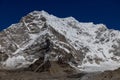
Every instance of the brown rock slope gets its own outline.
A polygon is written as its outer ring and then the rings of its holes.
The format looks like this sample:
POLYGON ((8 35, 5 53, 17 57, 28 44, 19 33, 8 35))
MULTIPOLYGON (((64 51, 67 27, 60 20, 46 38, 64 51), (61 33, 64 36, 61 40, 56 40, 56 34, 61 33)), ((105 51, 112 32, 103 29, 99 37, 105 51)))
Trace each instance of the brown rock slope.
POLYGON ((91 73, 84 76, 81 80, 120 80, 120 68, 118 69, 117 69, 113 71, 107 71, 100 73, 101 72, 95 73, 91 73))

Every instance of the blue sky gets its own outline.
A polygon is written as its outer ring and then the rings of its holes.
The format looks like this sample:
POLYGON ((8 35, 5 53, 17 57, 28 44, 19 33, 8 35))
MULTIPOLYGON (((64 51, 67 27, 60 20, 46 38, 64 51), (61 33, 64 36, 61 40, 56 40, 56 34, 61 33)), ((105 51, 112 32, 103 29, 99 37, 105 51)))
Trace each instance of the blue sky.
POLYGON ((19 22, 20 18, 24 16, 30 12, 34 11, 35 10, 44 10, 51 14, 52 14, 59 17, 65 17, 72 16, 74 17, 81 22, 94 22, 95 24, 99 23, 103 23, 103 24, 107 25, 108 28, 116 29, 120 30, 120 0, 0 0, 0 30, 1 30, 10 26, 11 24, 19 22))

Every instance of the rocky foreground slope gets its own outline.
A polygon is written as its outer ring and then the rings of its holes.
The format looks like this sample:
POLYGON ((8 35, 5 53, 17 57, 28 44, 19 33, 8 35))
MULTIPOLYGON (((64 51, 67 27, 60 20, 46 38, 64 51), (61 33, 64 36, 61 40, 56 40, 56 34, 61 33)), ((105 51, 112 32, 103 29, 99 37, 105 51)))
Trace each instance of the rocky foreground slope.
POLYGON ((3 70, 5 71, 0 71, 0 80, 120 80, 120 69, 116 69, 118 70, 110 71, 101 72, 87 73, 80 73, 74 74, 60 75, 55 75, 55 74, 53 75, 49 72, 41 72, 41 73, 29 71, 21 71, 23 70, 18 71, 14 70, 16 71, 7 71, 3 70))
POLYGON ((30 70, 37 72, 37 71, 42 72, 48 71, 52 74, 59 74, 63 75, 80 72, 93 72, 110 70, 114 70, 120 67, 120 31, 109 29, 104 25, 102 24, 84 23, 79 22, 72 17, 64 18, 59 18, 49 14, 47 12, 43 11, 35 11, 30 13, 21 19, 19 23, 11 25, 11 26, 4 30, 0 32, 0 69, 11 70, 21 69, 30 70))

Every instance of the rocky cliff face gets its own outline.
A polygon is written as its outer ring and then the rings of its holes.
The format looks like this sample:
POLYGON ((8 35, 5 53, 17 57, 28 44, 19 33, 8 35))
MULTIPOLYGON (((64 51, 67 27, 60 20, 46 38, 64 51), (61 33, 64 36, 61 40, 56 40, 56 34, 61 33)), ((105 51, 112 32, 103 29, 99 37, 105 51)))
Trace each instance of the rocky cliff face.
POLYGON ((9 28, 4 30, 0 32, 0 69, 12 69, 27 68, 31 66, 38 61, 39 61, 39 65, 37 66, 42 66, 47 62, 53 63, 56 62, 61 64, 59 65, 66 64, 70 66, 68 67, 71 67, 77 70, 90 72, 93 71, 99 71, 112 70, 117 68, 120 67, 120 63, 119 65, 120 59, 120 32, 116 30, 107 29, 106 25, 101 24, 85 23, 81 23, 76 20, 72 17, 64 18, 59 18, 49 14, 47 12, 43 11, 35 11, 30 13, 21 19, 19 23, 11 25, 9 28))

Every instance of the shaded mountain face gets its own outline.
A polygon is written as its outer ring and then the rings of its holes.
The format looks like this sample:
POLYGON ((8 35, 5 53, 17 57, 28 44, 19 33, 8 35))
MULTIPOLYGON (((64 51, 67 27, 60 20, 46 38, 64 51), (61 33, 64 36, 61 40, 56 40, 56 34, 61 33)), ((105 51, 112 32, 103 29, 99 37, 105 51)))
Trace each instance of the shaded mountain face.
POLYGON ((54 63, 52 64, 56 65, 56 61, 58 65, 66 64, 75 69, 78 71, 84 71, 91 72, 98 71, 113 70, 119 67, 120 67, 120 62, 119 64, 120 58, 120 32, 116 30, 107 29, 107 27, 106 26, 102 24, 84 23, 79 22, 72 17, 64 18, 59 18, 49 14, 47 12, 43 11, 35 11, 30 13, 21 19, 19 23, 11 25, 11 26, 1 32, 0 33, 0 69, 12 69, 27 68, 31 66, 38 61, 39 61, 39 65, 37 66, 42 66, 47 62, 54 63))

